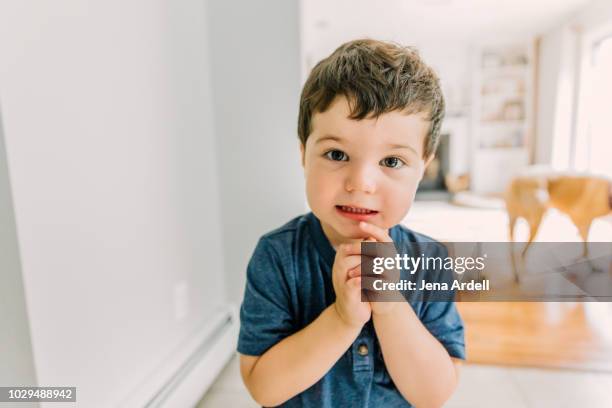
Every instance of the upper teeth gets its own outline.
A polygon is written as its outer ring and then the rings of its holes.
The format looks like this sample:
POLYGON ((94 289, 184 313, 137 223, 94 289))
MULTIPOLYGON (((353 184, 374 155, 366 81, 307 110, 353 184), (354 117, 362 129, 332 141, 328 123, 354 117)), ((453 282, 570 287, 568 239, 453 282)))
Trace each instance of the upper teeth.
POLYGON ((366 209, 356 208, 345 206, 341 206, 342 210, 344 211, 356 213, 370 213, 373 211, 366 209))

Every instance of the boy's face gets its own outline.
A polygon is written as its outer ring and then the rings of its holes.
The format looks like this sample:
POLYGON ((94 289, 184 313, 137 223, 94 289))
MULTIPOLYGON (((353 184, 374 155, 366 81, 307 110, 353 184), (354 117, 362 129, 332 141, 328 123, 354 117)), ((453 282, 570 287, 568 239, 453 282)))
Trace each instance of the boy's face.
POLYGON ((305 147, 300 144, 306 181, 306 192, 309 206, 320 221, 327 237, 334 246, 342 242, 367 238, 357 225, 362 220, 387 229, 399 223, 406 215, 413 201, 418 184, 431 157, 425 162, 423 158, 424 140, 430 125, 423 114, 407 114, 396 111, 384 114, 375 119, 354 120, 349 118, 350 111, 346 97, 337 97, 325 112, 314 114, 312 121, 312 130, 305 147))

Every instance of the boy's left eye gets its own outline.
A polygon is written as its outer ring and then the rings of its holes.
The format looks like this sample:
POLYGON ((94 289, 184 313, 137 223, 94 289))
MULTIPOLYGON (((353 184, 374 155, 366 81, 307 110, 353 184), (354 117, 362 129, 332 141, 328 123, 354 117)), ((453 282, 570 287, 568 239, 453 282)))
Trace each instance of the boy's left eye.
POLYGON ((382 160, 381 160, 380 164, 386 167, 395 168, 399 168, 403 167, 406 163, 399 158, 397 157, 388 157, 382 160))

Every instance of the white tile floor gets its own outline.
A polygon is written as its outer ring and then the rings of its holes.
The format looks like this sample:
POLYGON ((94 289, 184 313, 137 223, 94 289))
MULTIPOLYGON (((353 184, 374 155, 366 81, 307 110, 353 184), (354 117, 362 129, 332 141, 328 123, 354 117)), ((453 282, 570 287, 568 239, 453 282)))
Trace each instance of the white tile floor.
MULTIPOLYGON (((596 408, 612 408, 612 373, 600 373, 501 367, 494 366, 464 365, 461 372, 460 386, 445 407, 450 408, 487 408, 491 407, 502 408, 561 408, 565 407, 596 408)), ((258 406, 250 397, 241 380, 237 357, 233 357, 216 381, 198 404, 198 408, 252 408, 258 406)))
MULTIPOLYGON (((612 373, 601 373, 471 365, 465 365, 462 369, 460 385, 446 407, 451 408, 505 407, 522 408, 572 407, 589 408, 612 408, 612 373)), ((451 241, 505 241, 507 237, 507 217, 502 209, 487 210, 459 207, 440 202, 415 202, 404 223, 414 230, 425 233, 437 239, 451 241)), ((237 408, 258 406, 250 397, 241 381, 237 357, 234 357, 200 402, 197 408, 237 408)), ((543 221, 538 240, 545 241, 577 240, 578 236, 574 226, 559 211, 551 210, 543 221)), ((612 234, 612 224, 609 219, 595 221, 591 231, 591 241, 609 241, 612 234)), ((519 240, 526 236, 526 231, 519 230, 519 240)))

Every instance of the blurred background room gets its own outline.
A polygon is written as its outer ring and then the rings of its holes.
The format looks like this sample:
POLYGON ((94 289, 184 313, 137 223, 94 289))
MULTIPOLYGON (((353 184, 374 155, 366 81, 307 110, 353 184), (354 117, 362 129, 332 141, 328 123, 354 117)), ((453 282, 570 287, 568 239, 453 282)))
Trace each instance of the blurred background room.
MULTIPOLYGON (((442 241, 501 242, 509 240, 509 217, 503 194, 515 180, 542 180, 560 174, 579 175, 585 180, 612 179, 612 3, 608 0, 391 0, 384 2, 361 0, 204 0, 52 1, 21 0, 0 2, 0 324, 0 386, 77 386, 77 407, 256 407, 241 381, 235 349, 239 324, 237 313, 244 289, 246 265, 259 236, 308 210, 299 159, 297 117, 300 89, 311 68, 346 40, 368 37, 414 46, 439 75, 448 106, 438 154, 426 174, 403 225, 442 241)), ((447 407, 612 407, 612 302, 458 302, 465 323, 468 360, 463 366, 460 385, 447 407)), ((612 242, 612 216, 586 200, 599 194, 585 187, 571 190, 569 203, 542 196, 541 184, 532 189, 516 184, 524 211, 538 218, 517 220, 515 241, 581 242, 585 227, 590 241, 612 242)), ((71 407, 72 403, 20 403, 20 407, 71 407)))

